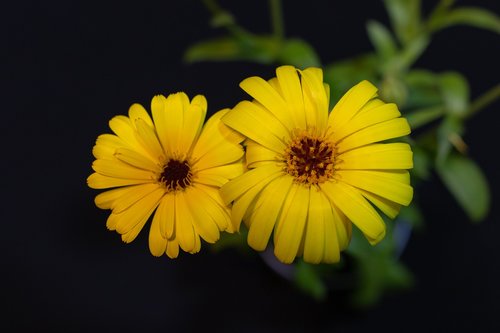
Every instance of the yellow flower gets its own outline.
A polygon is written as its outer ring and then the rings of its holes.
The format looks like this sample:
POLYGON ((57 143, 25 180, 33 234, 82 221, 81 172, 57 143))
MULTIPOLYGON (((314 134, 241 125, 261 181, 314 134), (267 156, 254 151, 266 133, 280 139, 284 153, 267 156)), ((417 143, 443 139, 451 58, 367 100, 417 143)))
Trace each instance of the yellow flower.
POLYGON ((97 139, 93 151, 95 158, 92 167, 95 172, 88 177, 87 181, 90 188, 101 189, 115 188, 97 195, 94 201, 99 208, 112 210, 107 222, 107 227, 120 233, 124 242, 128 243, 134 240, 154 211, 149 234, 149 249, 154 256, 161 256, 164 252, 171 258, 178 257, 179 248, 186 252, 197 253, 201 246, 200 237, 211 244, 217 241, 222 230, 233 232, 228 206, 222 202, 218 189, 230 179, 242 174, 244 169, 242 159, 244 152, 241 143, 244 137, 228 128, 219 120, 229 109, 217 112, 203 125, 207 109, 206 98, 198 94, 191 102, 185 93, 176 93, 165 97, 161 95, 155 96, 151 101, 152 119, 141 105, 135 103, 129 108, 128 117, 120 115, 111 119, 109 125, 114 134, 102 134, 97 139))
POLYGON ((365 80, 349 90, 329 113, 329 86, 323 82, 322 70, 313 67, 302 71, 288 65, 276 69, 276 78, 266 81, 258 77, 251 77, 241 82, 240 86, 255 100, 240 102, 221 119, 224 123, 246 136, 246 160, 249 171, 221 187, 221 196, 227 204, 234 202, 232 210, 232 222, 238 230, 242 219, 248 227, 248 244, 258 252, 265 249, 273 232, 274 253, 281 262, 290 263, 298 256, 311 263, 327 262, 332 263, 340 260, 340 253, 350 242, 352 222, 360 229, 371 244, 375 244, 385 237, 385 224, 374 206, 391 218, 397 215, 401 206, 410 204, 413 194, 408 171, 413 166, 411 146, 401 142, 385 143, 379 142, 410 134, 409 126, 394 104, 386 104, 376 97, 377 88, 365 80))

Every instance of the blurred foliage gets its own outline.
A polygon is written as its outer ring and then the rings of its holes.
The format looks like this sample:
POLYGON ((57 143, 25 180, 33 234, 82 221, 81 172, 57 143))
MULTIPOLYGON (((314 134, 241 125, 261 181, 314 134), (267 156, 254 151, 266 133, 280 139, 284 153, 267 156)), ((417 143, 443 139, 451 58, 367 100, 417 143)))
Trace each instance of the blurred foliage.
MULTIPOLYGON (((411 145, 414 153, 414 167, 411 171, 412 185, 417 188, 420 182, 430 181, 431 175, 436 174, 472 222, 480 222, 488 214, 490 203, 490 193, 488 182, 479 165, 467 155, 467 145, 463 139, 467 119, 500 97, 500 83, 471 102, 469 83, 462 73, 451 71, 435 72, 422 68, 414 68, 414 64, 427 49, 434 35, 443 29, 456 25, 463 25, 484 29, 500 35, 500 18, 490 11, 477 7, 455 7, 455 0, 440 0, 427 16, 423 16, 421 0, 382 0, 381 5, 385 6, 390 22, 390 28, 373 19, 366 22, 366 32, 373 46, 373 52, 353 56, 339 61, 323 64, 313 47, 304 40, 285 37, 280 0, 268 0, 273 32, 266 35, 255 34, 238 25, 234 16, 213 0, 203 0, 204 5, 212 14, 211 25, 215 28, 224 28, 226 34, 216 39, 199 42, 186 50, 185 61, 189 63, 204 61, 248 61, 273 65, 293 65, 299 68, 318 66, 323 68, 325 81, 330 84, 332 105, 351 87, 360 81, 366 79, 377 85, 382 99, 387 102, 395 102, 409 122, 414 134, 406 138, 411 145)), ((413 276, 398 259, 399 253, 405 245, 402 241, 398 226, 417 228, 423 224, 424 218, 419 208, 419 196, 415 196, 411 206, 403 207, 396 221, 387 224, 389 229, 385 240, 372 248, 359 232, 354 232, 352 241, 344 256, 343 261, 350 260, 349 270, 341 263, 337 265, 309 265, 298 259, 293 280, 295 286, 317 300, 325 299, 332 284, 346 285, 346 289, 351 289, 351 304, 358 306, 368 306, 377 302, 386 290, 411 287, 413 276), (346 270, 350 275, 347 284, 340 280, 346 277, 346 270)), ((236 245, 230 242, 221 247, 236 245)))

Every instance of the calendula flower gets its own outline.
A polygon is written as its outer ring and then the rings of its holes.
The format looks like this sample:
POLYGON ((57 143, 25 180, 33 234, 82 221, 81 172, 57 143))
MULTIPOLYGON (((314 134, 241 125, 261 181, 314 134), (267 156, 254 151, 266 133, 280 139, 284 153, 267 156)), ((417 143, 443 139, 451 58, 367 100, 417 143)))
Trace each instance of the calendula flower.
POLYGON ((229 109, 217 112, 204 124, 207 108, 206 98, 198 94, 191 102, 185 93, 176 93, 166 98, 162 95, 155 96, 151 101, 152 118, 140 104, 134 104, 129 108, 128 117, 122 115, 112 118, 109 125, 114 134, 102 134, 97 138, 93 153, 96 159, 91 166, 95 172, 88 177, 88 184, 91 188, 100 189, 114 188, 96 196, 95 203, 99 208, 112 210, 107 222, 107 227, 120 233, 124 242, 133 241, 153 213, 149 234, 149 249, 154 256, 161 256, 164 252, 171 258, 178 257, 179 248, 186 252, 197 253, 201 246, 200 237, 211 244, 219 239, 220 231, 234 232, 230 220, 230 210, 220 197, 219 188, 229 180, 243 173, 244 168, 242 157, 244 153, 241 144, 243 137, 223 124, 220 119, 229 109))
POLYGON ((241 82, 241 88, 253 97, 253 101, 242 101, 221 119, 224 123, 246 136, 246 158, 249 171, 225 184, 220 190, 225 203, 233 202, 232 219, 235 229, 239 229, 242 219, 248 227, 248 244, 257 251, 265 250, 272 233, 275 256, 282 262, 290 263, 298 256, 311 263, 327 262, 332 263, 340 260, 340 252, 348 246, 351 235, 351 223, 358 227, 372 245, 378 243, 385 236, 385 224, 375 207, 393 219, 397 215, 401 206, 410 204, 413 194, 407 169, 412 168, 412 152, 408 144, 399 142, 383 143, 380 142, 410 134, 410 128, 395 104, 386 104, 376 97, 377 88, 367 81, 361 82, 348 91, 329 113, 329 86, 323 82, 322 71, 316 67, 300 71, 290 66, 283 66, 276 69, 276 77, 268 81, 258 77, 251 77, 241 82))

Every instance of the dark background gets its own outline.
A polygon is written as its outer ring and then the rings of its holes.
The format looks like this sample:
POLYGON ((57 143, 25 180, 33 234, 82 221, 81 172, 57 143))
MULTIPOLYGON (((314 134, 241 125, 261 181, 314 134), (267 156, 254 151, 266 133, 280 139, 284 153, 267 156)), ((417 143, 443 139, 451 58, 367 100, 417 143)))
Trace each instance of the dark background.
MULTIPOLYGON (((223 31, 210 28, 208 13, 198 0, 149 2, 21 1, 3 5, 0 13, 2 44, 2 171, 3 207, 1 211, 2 289, 0 297, 4 310, 1 314, 0 329, 5 332, 161 332, 189 332, 198 329, 222 332, 354 332, 363 329, 397 332, 427 329, 471 329, 489 332, 500 328, 499 206, 498 145, 498 101, 469 121, 465 138, 470 147, 469 153, 483 168, 490 182, 492 197, 491 213, 481 224, 471 224, 435 176, 419 192, 426 220, 424 230, 413 234, 402 259, 416 277, 416 285, 411 291, 386 295, 376 307, 362 311, 355 311, 344 306, 332 294, 327 302, 316 302, 301 294, 277 276, 256 256, 245 256, 231 250, 214 255, 206 248, 198 255, 181 254, 177 260, 151 257, 147 245, 147 227, 132 244, 123 245, 118 234, 106 230, 105 223, 108 213, 95 207, 92 199, 99 192, 86 187, 86 178, 91 172, 91 150, 97 135, 109 131, 107 123, 112 116, 126 113, 130 104, 137 101, 148 107, 153 94, 185 91, 190 97, 202 93, 209 100, 209 112, 232 106, 245 96, 237 85, 245 76, 258 75, 268 78, 273 74, 273 67, 240 62, 184 64, 181 56, 188 45, 205 38, 221 35, 223 31)), ((303 37, 318 50, 323 64, 372 50, 365 32, 365 22, 371 18, 388 23, 381 1, 312 1, 283 1, 287 36, 303 37)), ((499 36, 491 32, 469 27, 453 27, 438 33, 417 65, 438 71, 455 70, 462 72, 470 81, 473 99, 499 82, 499 36)), ((258 32, 270 31, 267 1, 222 1, 235 15, 240 23, 258 32)), ((498 0, 458 1, 458 5, 474 5, 498 11, 498 0)), ((428 10, 434 2, 427 0, 423 4, 428 10)))

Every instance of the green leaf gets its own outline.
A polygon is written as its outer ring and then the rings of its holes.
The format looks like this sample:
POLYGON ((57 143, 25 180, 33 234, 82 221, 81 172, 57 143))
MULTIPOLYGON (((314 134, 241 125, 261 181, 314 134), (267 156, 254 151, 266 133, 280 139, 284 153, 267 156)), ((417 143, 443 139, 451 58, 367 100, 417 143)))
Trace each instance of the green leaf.
POLYGON ((457 72, 447 72, 439 75, 439 83, 444 105, 447 112, 459 117, 464 117, 468 111, 470 99, 469 88, 468 82, 463 75, 457 72))
POLYGON ((204 61, 221 61, 244 60, 267 64, 271 63, 275 60, 277 51, 277 46, 273 39, 269 37, 255 36, 249 35, 241 38, 229 37, 219 38, 200 42, 189 47, 185 53, 184 60, 189 63, 204 61))
POLYGON ((302 260, 298 260, 296 264, 296 268, 294 278, 295 285, 304 292, 312 297, 317 300, 324 300, 327 295, 327 289, 318 271, 310 264, 306 263, 302 260))
POLYGON ((413 202, 408 206, 404 206, 402 207, 398 216, 398 220, 400 219, 403 221, 408 222, 411 226, 413 228, 418 230, 424 226, 424 216, 420 208, 415 201, 414 199, 413 202))
POLYGON ((434 106, 436 107, 431 107, 415 110, 405 115, 406 118, 409 123, 412 130, 414 130, 431 122, 441 117, 444 113, 444 108, 441 106, 434 106))
POLYGON ((436 164, 439 165, 445 161, 451 151, 452 145, 452 141, 454 137, 461 137, 464 131, 464 121, 452 115, 449 115, 442 121, 438 128, 437 135, 437 143, 436 164))
POLYGON ((311 45, 304 41, 300 39, 289 39, 285 40, 277 56, 278 60, 281 64, 292 65, 301 69, 309 67, 320 67, 320 60, 314 49, 311 45))
POLYGON ((382 24, 374 20, 370 20, 367 24, 367 28, 368 36, 371 42, 375 48, 378 54, 381 58, 384 61, 392 57, 396 54, 397 50, 397 46, 390 31, 382 24))
POLYGON ((376 85, 378 80, 377 76, 378 64, 377 57, 371 53, 364 55, 358 56, 329 64, 324 69, 324 79, 330 86, 331 91, 330 92, 331 96, 330 100, 332 104, 336 103, 345 92, 350 88, 363 80, 367 80, 376 85))
POLYGON ((410 172, 419 178, 424 180, 429 179, 432 167, 430 154, 426 151, 418 146, 414 145, 412 147, 413 155, 413 159, 414 165, 410 172))
POLYGON ((390 18, 392 27, 396 34, 400 42, 404 45, 406 45, 416 37, 420 31, 421 25, 421 14, 420 10, 421 6, 420 0, 384 0, 385 6, 390 18))
POLYGON ((428 29, 433 32, 451 26, 462 24, 484 29, 500 34, 500 17, 488 10, 476 7, 459 7, 461 8, 454 9, 444 14, 438 16, 429 21, 428 29))
POLYGON ((467 214, 471 221, 478 222, 485 218, 489 210, 490 202, 490 192, 487 180, 479 166, 472 160, 461 155, 454 154, 449 156, 444 162, 438 165, 436 169, 441 179, 451 193, 467 214))
POLYGON ((407 44, 397 57, 394 57, 387 65, 386 72, 400 73, 408 70, 423 53, 429 45, 430 41, 429 37, 426 35, 421 35, 416 37, 407 43, 407 44))
POLYGON ((405 107, 408 108, 425 108, 441 104, 442 100, 438 85, 437 75, 431 71, 419 69, 412 69, 404 75, 403 80, 407 86, 408 90, 408 98, 405 107))

